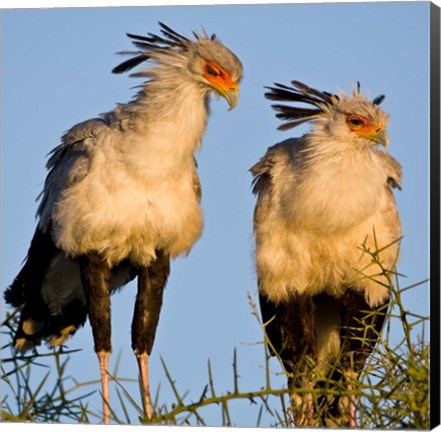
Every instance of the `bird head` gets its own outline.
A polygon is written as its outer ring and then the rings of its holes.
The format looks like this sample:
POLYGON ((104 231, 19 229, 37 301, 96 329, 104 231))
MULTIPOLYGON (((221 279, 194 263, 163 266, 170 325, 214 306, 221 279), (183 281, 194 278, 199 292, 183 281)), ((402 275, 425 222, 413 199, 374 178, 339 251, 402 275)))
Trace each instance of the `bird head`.
POLYGON ((242 64, 236 55, 222 44, 220 40, 214 35, 210 36, 204 32, 200 34, 193 32, 194 40, 188 38, 179 34, 164 24, 159 22, 161 29, 161 37, 150 33, 146 36, 128 35, 133 40, 132 43, 140 50, 135 52, 123 52, 119 54, 128 54, 133 57, 122 63, 113 69, 112 73, 123 73, 137 66, 145 61, 150 60, 157 63, 158 67, 144 70, 131 75, 137 77, 146 77, 153 81, 167 80, 167 82, 177 82, 182 79, 195 83, 202 92, 206 94, 214 92, 227 100, 231 110, 237 105, 239 98, 239 85, 243 72, 242 64))
POLYGON ((388 124, 389 116, 379 106, 384 99, 384 95, 380 95, 372 100, 369 99, 369 95, 361 95, 359 82, 354 88, 352 96, 340 91, 339 95, 319 91, 297 81, 291 81, 292 87, 275 83, 276 87, 267 87, 271 91, 264 94, 268 99, 286 102, 299 102, 313 106, 313 108, 307 108, 295 106, 279 105, 272 106, 277 112, 276 117, 289 121, 283 124, 277 129, 286 130, 307 122, 313 122, 313 132, 320 135, 338 139, 344 142, 360 146, 383 145, 386 149, 390 143, 386 129, 388 124))

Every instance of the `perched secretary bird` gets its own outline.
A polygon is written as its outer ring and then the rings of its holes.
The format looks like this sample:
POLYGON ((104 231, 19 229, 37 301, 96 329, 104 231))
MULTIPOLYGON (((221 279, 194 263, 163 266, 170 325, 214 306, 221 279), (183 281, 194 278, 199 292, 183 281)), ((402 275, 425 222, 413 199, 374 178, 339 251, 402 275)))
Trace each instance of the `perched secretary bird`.
POLYGON ((98 117, 76 125, 63 136, 62 143, 52 151, 48 164, 48 173, 38 210, 39 222, 23 268, 5 294, 5 301, 22 310, 15 338, 15 347, 22 352, 31 349, 43 339, 53 346, 60 345, 82 325, 88 316, 92 327, 95 347, 99 360, 102 384, 104 422, 109 423, 108 361, 111 350, 110 293, 138 276, 138 288, 132 324, 132 347, 138 360, 146 415, 152 416, 148 374, 148 360, 152 349, 171 259, 188 252, 201 235, 203 220, 200 204, 201 193, 194 154, 201 144, 209 111, 209 97, 214 92, 224 97, 232 110, 238 101, 238 86, 242 76, 242 62, 214 36, 194 34, 195 40, 184 37, 160 22, 161 36, 150 34, 146 37, 128 34, 139 51, 122 53, 133 57, 113 69, 114 74, 125 72, 150 59, 156 66, 133 75, 147 78, 134 100, 98 117))
POLYGON ((359 84, 351 97, 343 93, 336 95, 315 90, 297 81, 292 81, 292 86, 275 84, 265 96, 272 101, 301 103, 293 106, 282 104, 273 105, 277 118, 287 121, 278 128, 285 130, 311 121, 312 131, 301 137, 289 139, 269 148, 266 154, 251 170, 254 177, 254 192, 258 195, 254 218, 256 248, 255 254, 261 311, 271 353, 278 355, 290 377, 289 384, 296 426, 355 426, 354 397, 335 397, 336 392, 351 392, 351 382, 358 377, 382 327, 389 297, 390 277, 396 266, 401 228, 392 188, 401 188, 401 165, 378 146, 387 147, 389 142, 387 133, 388 115, 379 107, 384 95, 371 100, 361 94, 359 84), (296 388, 325 389, 326 385, 334 390, 334 394, 313 399, 312 394, 294 393, 296 388))

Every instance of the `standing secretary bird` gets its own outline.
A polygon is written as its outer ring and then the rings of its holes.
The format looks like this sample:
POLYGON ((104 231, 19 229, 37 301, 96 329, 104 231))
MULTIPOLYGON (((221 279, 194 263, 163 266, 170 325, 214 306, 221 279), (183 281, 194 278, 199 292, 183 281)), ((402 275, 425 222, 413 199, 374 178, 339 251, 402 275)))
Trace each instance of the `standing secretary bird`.
POLYGON ((401 227, 392 189, 401 187, 401 165, 379 146, 387 147, 389 142, 387 133, 388 115, 379 107, 384 95, 371 100, 361 94, 359 84, 351 97, 343 93, 337 95, 318 91, 294 80, 291 86, 277 84, 265 94, 268 99, 284 103, 273 105, 278 118, 287 121, 278 128, 285 130, 307 122, 312 123, 312 131, 299 138, 290 139, 269 148, 266 154, 251 170, 254 177, 254 191, 258 196, 254 218, 256 248, 255 252, 261 312, 271 353, 279 356, 288 374, 294 420, 297 426, 356 426, 354 397, 350 395, 353 380, 357 379, 381 331, 389 299, 390 277, 395 268, 399 250, 401 227), (321 396, 313 398, 313 390, 322 391, 321 396))
POLYGON ((145 412, 149 419, 152 415, 148 371, 148 361, 153 344, 171 259, 188 252, 201 235, 203 220, 200 205, 201 192, 194 154, 201 144, 207 121, 210 94, 214 92, 224 97, 232 110, 238 101, 238 86, 242 76, 242 62, 214 36, 194 34, 195 40, 184 37, 160 22, 161 36, 150 34, 146 37, 127 34, 139 50, 125 53, 132 57, 115 68, 114 73, 125 72, 150 59, 156 66, 133 75, 148 78, 134 100, 96 118, 76 125, 65 134, 60 145, 54 149, 48 162, 48 173, 38 210, 39 222, 23 268, 5 294, 6 302, 22 310, 15 338, 15 347, 23 353, 46 339, 51 346, 60 345, 82 325, 88 316, 92 327, 95 347, 99 360, 102 385, 104 422, 109 423, 108 361, 111 350, 110 294, 137 276, 138 288, 132 324, 132 347, 138 361, 145 412))

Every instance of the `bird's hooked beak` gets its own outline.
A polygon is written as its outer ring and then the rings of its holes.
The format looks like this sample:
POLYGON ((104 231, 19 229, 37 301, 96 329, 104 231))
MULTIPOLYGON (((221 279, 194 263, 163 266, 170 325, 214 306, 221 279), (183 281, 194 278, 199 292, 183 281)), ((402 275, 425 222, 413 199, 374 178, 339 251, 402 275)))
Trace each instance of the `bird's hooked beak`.
POLYGON ((389 145, 389 137, 387 132, 385 128, 381 127, 367 134, 366 133, 366 138, 379 144, 383 146, 387 151, 387 149, 389 145))
POLYGON ((384 129, 378 133, 377 136, 378 142, 382 145, 383 145, 386 150, 388 149, 389 143, 389 136, 386 130, 387 129, 384 129))
POLYGON ((239 93, 238 89, 234 91, 228 91, 224 96, 228 103, 230 108, 229 107, 229 111, 230 111, 235 108, 239 100, 239 93))
POLYGON ((218 83, 213 83, 212 81, 211 85, 221 96, 225 98, 229 105, 229 112, 238 104, 239 98, 239 87, 237 83, 229 83, 225 85, 218 83))

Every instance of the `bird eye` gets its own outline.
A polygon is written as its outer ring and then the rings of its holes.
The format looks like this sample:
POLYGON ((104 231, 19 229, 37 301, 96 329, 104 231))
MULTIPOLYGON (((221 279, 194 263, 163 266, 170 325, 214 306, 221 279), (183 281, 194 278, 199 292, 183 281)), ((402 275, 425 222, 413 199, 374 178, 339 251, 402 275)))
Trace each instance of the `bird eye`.
POLYGON ((211 66, 209 65, 207 65, 206 68, 207 73, 210 75, 214 76, 218 76, 219 74, 219 72, 211 66))
POLYGON ((363 124, 362 120, 358 119, 353 119, 349 120, 349 123, 353 125, 358 126, 363 124))
POLYGON ((359 117, 360 116, 349 116, 347 119, 347 123, 351 126, 355 127, 359 127, 365 124, 365 123, 364 119, 359 117))

